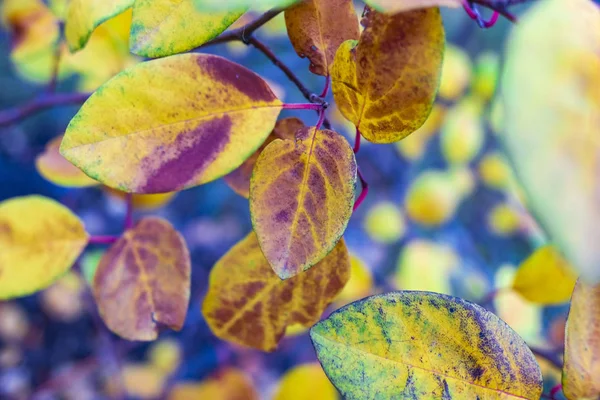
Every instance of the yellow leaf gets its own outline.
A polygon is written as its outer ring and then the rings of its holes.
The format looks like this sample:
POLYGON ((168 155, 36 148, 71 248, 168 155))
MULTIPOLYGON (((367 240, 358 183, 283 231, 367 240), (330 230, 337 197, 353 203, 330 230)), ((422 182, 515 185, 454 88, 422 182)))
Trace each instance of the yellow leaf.
POLYGON ((523 399, 538 400, 542 392, 542 376, 534 356, 522 339, 495 315, 476 305, 461 299, 435 293, 406 291, 374 296, 351 304, 333 313, 311 329, 311 337, 319 359, 328 377, 346 399, 477 399, 523 399))
POLYGON ((84 48, 94 30, 105 21, 123 12, 132 6, 134 0, 70 0, 66 13, 67 13, 65 25, 65 37, 72 53, 84 48))
POLYGON ((136 0, 133 7, 133 23, 131 33, 131 51, 138 55, 151 58, 162 57, 188 51, 203 44, 217 36, 224 31, 245 12, 246 8, 239 8, 235 11, 223 12, 200 12, 194 5, 192 0, 136 0))
POLYGON ((0 300, 28 295, 45 288, 49 286, 69 269, 88 243, 88 236, 81 221, 67 208, 53 200, 39 196, 28 196, 10 199, 0 203, 0 300))
POLYGON ((365 28, 358 43, 354 41, 346 41, 338 49, 331 72, 334 98, 343 115, 355 125, 367 140, 377 143, 388 143, 397 141, 407 136, 423 125, 431 111, 439 83, 442 65, 445 36, 439 9, 431 8, 400 13, 392 16, 368 10, 362 22, 365 28))
POLYGON ((165 220, 154 217, 146 217, 125 233, 102 257, 94 276, 93 291, 100 315, 111 331, 129 340, 152 340, 156 339, 160 325, 167 326, 175 330, 181 330, 187 311, 190 293, 190 277, 191 269, 189 253, 183 237, 165 220))
POLYGON ((199 383, 195 383, 189 382, 176 384, 168 397, 169 400, 259 400, 259 395, 253 383, 243 371, 232 368, 228 368, 217 372, 214 376, 199 383))
POLYGON ((441 6, 454 7, 460 7, 462 4, 460 0, 388 0, 365 0, 366 3, 375 9, 382 12, 395 13, 403 12, 415 9, 441 6))
POLYGON ((282 280, 272 271, 259 246, 256 235, 252 232, 222 257, 212 269, 209 280, 209 289, 202 306, 202 312, 210 328, 216 336, 232 342, 266 351, 273 351, 284 334, 287 326, 298 323, 308 327, 318 321, 322 313, 343 288, 349 277, 350 269, 349 258, 345 244, 342 239, 326 258, 308 271, 290 279, 282 280))
POLYGON ((591 285, 580 279, 577 283, 573 292, 569 314, 566 325, 565 354, 562 383, 565 396, 570 400, 597 399, 600 395, 600 285, 591 285))
POLYGON ((430 140, 436 133, 443 123, 446 111, 445 107, 438 104, 434 104, 433 108, 424 124, 409 136, 394 144, 402 156, 412 161, 419 159, 422 157, 430 140))
POLYGON ((278 388, 272 400, 335 400, 339 399, 338 393, 327 377, 318 363, 311 363, 298 365, 288 371, 282 378, 278 388))
POLYGON ((44 152, 37 157, 35 165, 39 173, 47 180, 57 185, 67 187, 86 187, 98 185, 98 182, 90 178, 63 157, 59 152, 60 144, 62 140, 62 136, 58 136, 48 143, 44 152))
POLYGON ((600 113, 600 8, 591 0, 549 0, 535 3, 517 25, 509 43, 503 78, 502 101, 504 106, 503 137, 505 145, 528 199, 528 204, 552 241, 575 269, 590 281, 600 282, 600 246, 596 243, 600 235, 600 213, 598 169, 600 113))
MULTIPOLYGON (((136 194, 132 195, 132 204, 135 209, 146 210, 153 210, 161 208, 165 206, 171 202, 178 192, 166 192, 168 193, 152 194, 136 194)), ((103 187, 103 190, 110 196, 123 201, 127 201, 127 193, 107 187, 103 187)))
POLYGON ((520 265, 515 277, 512 288, 528 300, 535 303, 545 305, 552 305, 568 302, 576 282, 577 277, 569 264, 552 245, 547 245, 538 249, 533 253, 520 265))
POLYGON ((356 163, 353 151, 348 142, 338 133, 328 130, 317 130, 312 127, 299 130, 296 134, 296 140, 275 140, 266 147, 257 160, 252 177, 250 189, 250 209, 252 222, 262 250, 273 269, 283 279, 290 278, 321 261, 334 247, 343 234, 352 212, 356 179, 356 163))
POLYGON ((307 57, 311 61, 310 70, 314 73, 319 75, 328 76, 337 50, 342 43, 347 40, 357 40, 360 34, 358 21, 352 0, 305 0, 285 10, 285 18, 288 34, 294 48, 300 57, 307 57))
POLYGON ((92 95, 69 124, 60 149, 62 155, 92 177, 111 187, 127 192, 146 193, 161 193, 180 190, 217 179, 235 169, 261 145, 273 128, 282 105, 262 78, 243 67, 218 56, 203 54, 184 54, 142 63, 124 71, 106 83, 92 95))
POLYGON ((242 196, 248 198, 250 191, 250 183, 255 164, 258 158, 266 146, 276 139, 291 140, 295 140, 295 133, 306 125, 301 120, 295 117, 291 117, 278 120, 273 130, 263 145, 238 168, 224 177, 225 182, 237 193, 242 196))

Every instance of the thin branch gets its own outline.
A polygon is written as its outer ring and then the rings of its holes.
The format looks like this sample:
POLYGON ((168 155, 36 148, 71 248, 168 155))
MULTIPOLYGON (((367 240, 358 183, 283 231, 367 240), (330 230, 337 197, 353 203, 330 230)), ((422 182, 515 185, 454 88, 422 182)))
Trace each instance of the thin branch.
POLYGON ((29 102, 19 106, 0 111, 0 127, 7 126, 18 121, 50 108, 66 105, 75 105, 84 103, 90 95, 89 93, 70 93, 68 94, 44 94, 34 99, 29 102))
POLYGON ((533 354, 540 357, 544 358, 557 368, 557 369, 562 370, 563 366, 563 362, 560 358, 555 351, 529 346, 533 354))
POLYGON ((512 22, 516 22, 517 20, 515 16, 507 10, 509 7, 514 5, 521 4, 531 1, 532 0, 472 0, 472 3, 478 4, 482 6, 497 12, 512 22))

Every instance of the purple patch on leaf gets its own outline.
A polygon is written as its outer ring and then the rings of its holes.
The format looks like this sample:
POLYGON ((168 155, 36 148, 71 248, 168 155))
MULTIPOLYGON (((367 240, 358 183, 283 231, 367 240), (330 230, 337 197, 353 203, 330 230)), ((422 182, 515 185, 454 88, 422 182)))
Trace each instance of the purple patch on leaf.
MULTIPOLYGON (((157 169, 151 172, 145 184, 140 190, 145 193, 159 193, 180 190, 192 181, 212 162, 217 158, 229 141, 232 124, 230 117, 226 115, 208 121, 186 132, 182 132, 171 146, 179 150, 177 157, 164 163, 157 169)), ((157 153, 148 156, 142 160, 142 169, 147 170, 149 166, 155 164, 156 159, 164 150, 157 149, 157 153)))

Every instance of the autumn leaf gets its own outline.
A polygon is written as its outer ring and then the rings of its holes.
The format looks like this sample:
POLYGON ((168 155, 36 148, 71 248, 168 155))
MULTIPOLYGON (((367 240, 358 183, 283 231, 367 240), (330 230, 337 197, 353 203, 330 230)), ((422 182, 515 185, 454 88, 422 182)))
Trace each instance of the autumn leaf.
POLYGON ((569 314, 566 326, 564 361, 562 384, 565 396, 570 400, 581 399, 596 399, 600 397, 600 338, 600 285, 591 285, 580 279, 577 283, 573 292, 569 314))
POLYGON ((337 390, 330 382, 318 363, 311 363, 298 365, 287 371, 281 380, 272 400, 338 400, 339 398, 337 390))
POLYGON ((198 383, 192 382, 181 382, 174 385, 173 389, 168 397, 169 400, 197 400, 201 399, 228 400, 258 400, 260 397, 253 383, 244 371, 233 368, 227 368, 217 372, 214 376, 198 383))
POLYGON ((600 146, 598 131, 600 124, 600 8, 590 0, 547 0, 533 5, 516 26, 508 46, 501 92, 505 115, 502 119, 504 143, 528 199, 528 204, 551 240, 575 269, 591 283, 600 281, 600 247, 596 244, 600 234, 600 204, 598 197, 597 163, 600 146))
POLYGON ((252 177, 250 189, 250 208, 252 223, 262 250, 273 269, 281 279, 290 278, 321 261, 333 248, 342 235, 352 213, 356 175, 356 162, 352 149, 346 140, 336 132, 306 127, 296 133, 296 141, 286 140, 276 140, 267 146, 257 160, 252 177))
POLYGON ((263 145, 238 168, 224 177, 225 182, 239 195, 248 198, 250 190, 250 182, 254 167, 259 156, 266 146, 276 139, 289 140, 295 140, 295 133, 306 125, 301 120, 295 117, 289 117, 279 120, 276 124, 273 130, 263 145))
POLYGON ((366 139, 376 143, 389 143, 397 141, 409 135, 423 124, 431 111, 440 80, 444 50, 445 36, 439 9, 435 8, 405 12, 394 15, 383 14, 367 8, 362 23, 365 27, 359 41, 346 41, 338 49, 331 72, 334 98, 342 114, 355 125, 366 139))
POLYGON ((552 245, 547 245, 539 248, 522 263, 517 271, 513 282, 512 289, 531 302, 543 305, 553 305, 568 302, 576 282, 577 276, 569 264, 552 245))
POLYGON ((319 359, 328 377, 346 399, 384 398, 445 399, 539 399, 542 392, 542 375, 533 355, 523 340, 495 315, 476 305, 461 299, 429 292, 394 292, 368 298, 351 304, 335 312, 311 329, 311 337, 319 359))
POLYGON ((59 153, 59 149, 62 139, 61 135, 48 142, 44 152, 37 157, 35 164, 38 171, 45 179, 57 185, 67 187, 83 187, 96 186, 98 182, 90 178, 69 162, 59 153))
POLYGON ((132 6, 135 0, 70 0, 66 13, 65 30, 65 37, 72 53, 84 48, 94 30, 105 21, 123 12, 132 6))
POLYGON ((308 57, 311 63, 310 70, 314 73, 319 75, 328 76, 337 50, 342 43, 347 40, 357 40, 360 34, 358 21, 352 0, 305 0, 285 10, 285 19, 289 37, 296 51, 300 57, 308 57))
POLYGON ((300 0, 229 0, 225 1, 221 0, 193 0, 197 8, 203 11, 227 11, 238 10, 241 8, 246 8, 250 7, 263 9, 272 8, 282 8, 287 7, 299 1, 300 0))
POLYGON ((203 54, 183 54, 142 63, 122 72, 105 84, 89 98, 68 126, 60 150, 62 155, 88 175, 111 187, 127 192, 146 193, 161 193, 180 190, 217 179, 241 165, 265 140, 273 128, 282 106, 263 79, 243 67, 218 56, 203 54))
POLYGON ((73 264, 88 243, 88 236, 81 221, 67 208, 51 199, 39 196, 27 196, 10 199, 0 203, 0 300, 28 295, 47 287, 64 274, 73 264))
POLYGON ((202 306, 202 312, 210 328, 216 336, 232 342, 266 351, 273 351, 284 334, 287 326, 298 323, 308 327, 318 321, 323 311, 335 298, 349 279, 350 267, 349 257, 344 241, 340 240, 337 245, 325 259, 306 272, 287 280, 282 280, 272 271, 259 246, 256 234, 250 233, 247 237, 237 244, 217 262, 210 274, 208 292, 202 306))
POLYGON ((365 3, 377 10, 381 12, 394 13, 404 12, 416 9, 441 6, 454 7, 460 7, 462 4, 461 0, 385 0, 365 0, 365 3))
POLYGON ((162 57, 191 50, 203 44, 217 36, 225 30, 245 12, 246 8, 237 9, 229 12, 200 12, 194 5, 192 0, 136 0, 133 7, 133 21, 131 33, 131 50, 134 54, 152 58, 162 57))
MULTIPOLYGON (((154 210, 162 208, 171 202, 178 192, 166 192, 168 193, 152 194, 133 194, 131 197, 132 206, 137 210, 154 210)), ((111 197, 119 200, 126 203, 128 197, 127 193, 107 187, 103 187, 104 192, 108 194, 111 197)))
POLYGON ((179 233, 165 220, 154 217, 148 217, 141 220, 131 229, 126 231, 123 235, 103 256, 97 268, 93 283, 93 291, 101 317, 111 331, 128 340, 156 340, 160 326, 167 326, 175 330, 180 330, 185 320, 190 294, 190 256, 185 242, 179 233))

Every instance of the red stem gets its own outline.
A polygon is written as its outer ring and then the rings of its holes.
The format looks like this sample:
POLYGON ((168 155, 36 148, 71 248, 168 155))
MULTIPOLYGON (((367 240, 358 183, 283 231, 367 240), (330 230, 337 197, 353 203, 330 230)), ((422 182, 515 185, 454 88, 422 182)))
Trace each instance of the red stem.
POLYGON ((97 244, 104 245, 109 245, 114 243, 120 238, 117 236, 91 236, 88 242, 88 244, 93 245, 97 244))
POLYGON ((325 110, 323 107, 319 112, 319 117, 318 121, 316 125, 316 130, 322 129, 320 128, 322 127, 324 120, 325 122, 325 110))
POLYGON ((472 7, 468 0, 462 0, 463 7, 470 18, 477 21, 479 25, 483 28, 490 28, 494 26, 498 20, 500 14, 498 11, 494 10, 492 15, 490 19, 488 20, 483 19, 481 15, 478 10, 472 7))
POLYGON ((356 131, 355 142, 355 144, 353 150, 355 154, 359 152, 361 144, 361 136, 360 132, 357 127, 356 131))
POLYGON ((314 110, 319 111, 324 108, 322 104, 312 103, 293 103, 289 104, 285 103, 287 104, 283 104, 283 109, 292 110, 314 110))
POLYGON ((331 81, 330 75, 327 75, 326 78, 325 86, 321 94, 320 95, 321 98, 325 98, 327 95, 329 91, 330 85, 330 79, 331 81))
POLYGON ((556 394, 560 392, 562 389, 562 384, 558 384, 552 388, 550 392, 550 397, 553 399, 555 399, 556 394))
POLYGON ((367 195, 369 190, 369 186, 366 180, 365 180, 359 167, 357 167, 357 173, 361 183, 362 189, 360 194, 355 202, 353 209, 355 212, 365 199, 367 195))

